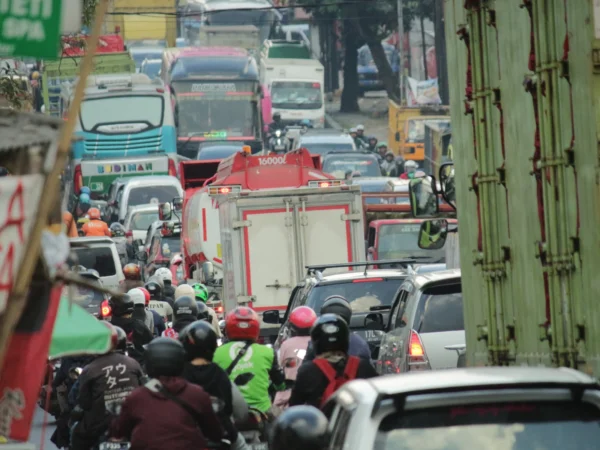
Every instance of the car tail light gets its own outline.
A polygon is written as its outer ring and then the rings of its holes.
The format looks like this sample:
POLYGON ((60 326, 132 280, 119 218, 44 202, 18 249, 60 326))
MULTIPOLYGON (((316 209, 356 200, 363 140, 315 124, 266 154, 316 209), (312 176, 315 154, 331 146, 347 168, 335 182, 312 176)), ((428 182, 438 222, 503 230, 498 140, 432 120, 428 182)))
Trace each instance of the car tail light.
POLYGON ((416 331, 411 330, 409 341, 408 354, 408 361, 409 365, 414 364, 423 364, 427 363, 427 359, 424 347, 420 337, 416 331))
POLYGON ((223 306, 216 306, 215 308, 215 312, 219 313, 223 313, 223 306))
POLYGON ((364 279, 359 279, 353 280, 353 283, 359 283, 376 282, 380 282, 385 280, 382 278, 366 278, 364 279))
POLYGON ((104 318, 111 316, 111 308, 110 308, 108 300, 104 300, 101 305, 101 317, 104 318))
POLYGON ((169 158, 168 167, 168 174, 171 176, 177 176, 177 172, 176 167, 174 160, 169 158))
POLYGON ((83 179, 81 165, 77 165, 74 170, 74 190, 77 195, 80 191, 83 186, 83 179))
POLYGON ((308 187, 315 188, 326 188, 331 187, 342 186, 345 182, 341 180, 328 180, 326 181, 309 181, 308 183, 308 187))

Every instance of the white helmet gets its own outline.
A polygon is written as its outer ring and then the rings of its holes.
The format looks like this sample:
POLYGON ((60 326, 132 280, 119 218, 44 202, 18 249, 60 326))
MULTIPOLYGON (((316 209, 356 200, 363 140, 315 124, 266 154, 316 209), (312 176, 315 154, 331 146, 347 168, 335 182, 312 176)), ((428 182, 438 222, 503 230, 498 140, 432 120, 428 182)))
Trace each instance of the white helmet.
POLYGON ((162 267, 162 268, 157 269, 154 275, 163 280, 163 284, 165 281, 172 282, 172 274, 170 270, 166 268, 162 267))
POLYGON ((364 131, 365 129, 364 125, 360 124, 356 126, 356 130, 359 131, 364 131))
POLYGON ((418 168, 418 163, 413 160, 409 160, 404 163, 404 168, 405 172, 416 171, 418 168))
POLYGON ((145 305, 145 296, 144 292, 140 289, 139 288, 130 289, 127 293, 132 300, 134 304, 135 305, 145 305))
POLYGON ((181 284, 176 288, 174 296, 176 301, 179 297, 186 296, 190 296, 194 298, 195 294, 194 290, 191 285, 185 284, 181 284))

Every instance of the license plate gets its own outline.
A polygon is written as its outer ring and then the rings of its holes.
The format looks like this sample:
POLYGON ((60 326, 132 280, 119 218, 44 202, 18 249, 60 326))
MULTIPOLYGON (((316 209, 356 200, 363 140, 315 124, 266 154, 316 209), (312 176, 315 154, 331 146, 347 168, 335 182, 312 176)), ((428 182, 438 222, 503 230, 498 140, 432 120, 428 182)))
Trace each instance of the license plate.
POLYGON ((269 450, 268 445, 268 443, 253 443, 255 444, 251 444, 247 445, 249 446, 251 450, 269 450))
POLYGON ((108 441, 110 442, 104 442, 100 443, 99 448, 99 450, 125 450, 129 449, 131 443, 127 442, 112 442, 108 441))

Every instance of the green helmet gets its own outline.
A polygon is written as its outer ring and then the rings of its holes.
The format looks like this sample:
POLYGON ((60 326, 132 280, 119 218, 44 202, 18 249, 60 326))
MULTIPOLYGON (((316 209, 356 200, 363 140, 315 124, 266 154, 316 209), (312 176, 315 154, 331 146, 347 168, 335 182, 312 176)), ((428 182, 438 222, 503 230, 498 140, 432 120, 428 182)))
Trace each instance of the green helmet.
POLYGON ((197 283, 192 286, 194 290, 195 296, 196 299, 206 303, 208 298, 208 291, 205 285, 204 285, 200 283, 197 283))
POLYGON ((384 147, 388 148, 387 142, 383 141, 377 144, 377 149, 384 147))

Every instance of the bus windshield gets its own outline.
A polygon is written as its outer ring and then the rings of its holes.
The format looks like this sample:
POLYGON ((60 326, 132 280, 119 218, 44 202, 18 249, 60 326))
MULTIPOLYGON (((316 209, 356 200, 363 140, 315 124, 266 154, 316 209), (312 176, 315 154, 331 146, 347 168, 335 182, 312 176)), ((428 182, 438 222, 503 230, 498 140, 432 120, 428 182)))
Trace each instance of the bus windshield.
POLYGON ((98 128, 104 125, 131 124, 141 124, 146 125, 146 129, 161 127, 163 122, 164 102, 162 96, 152 95, 124 95, 122 96, 113 96, 98 98, 93 98, 85 99, 81 105, 80 117, 81 127, 84 131, 98 131, 98 128))

